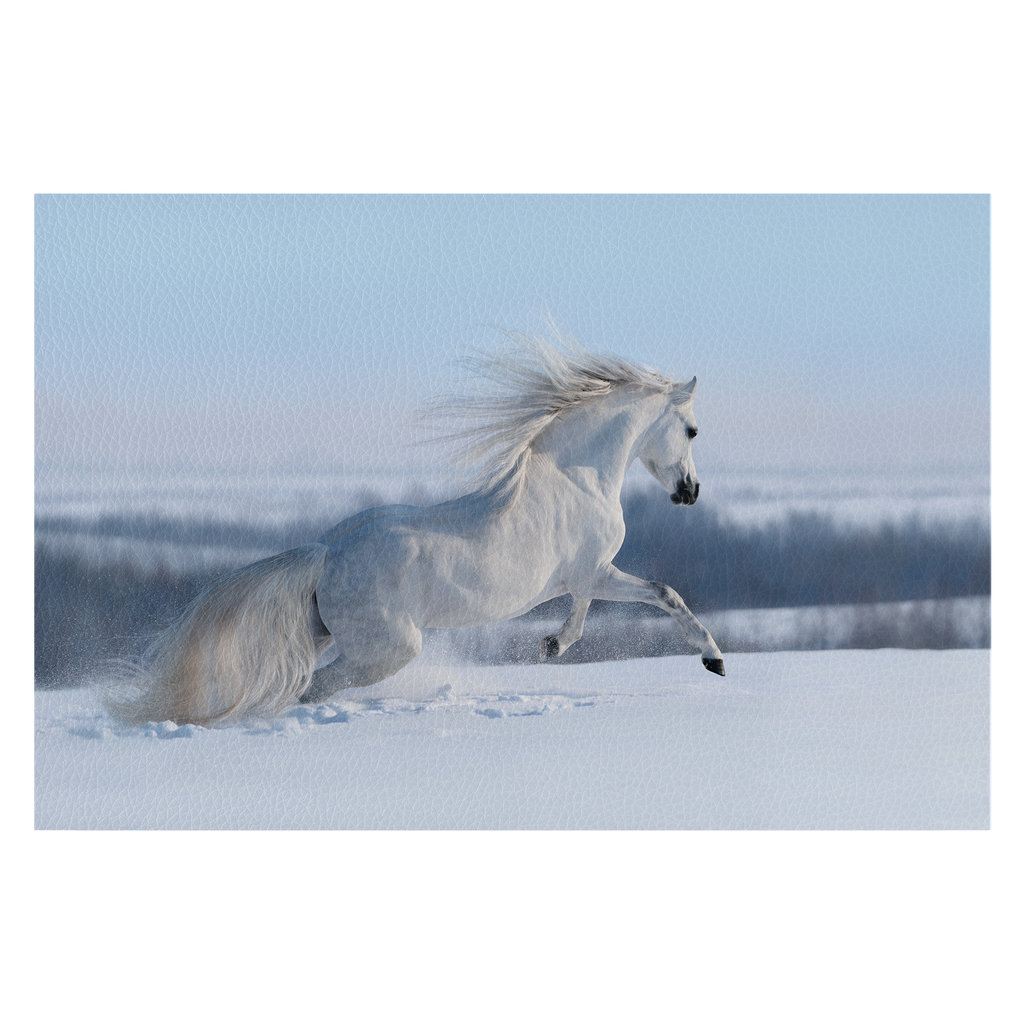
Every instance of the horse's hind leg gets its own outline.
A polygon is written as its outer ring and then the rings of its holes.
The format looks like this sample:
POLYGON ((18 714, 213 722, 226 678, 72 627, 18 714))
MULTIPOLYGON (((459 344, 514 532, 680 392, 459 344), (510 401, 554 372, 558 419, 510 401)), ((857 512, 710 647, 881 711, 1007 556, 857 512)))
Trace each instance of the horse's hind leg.
POLYGON ((582 637, 585 619, 591 602, 589 599, 574 599, 569 617, 557 633, 546 637, 541 640, 541 658, 556 657, 562 654, 574 643, 582 637))
POLYGON ((422 648, 422 633, 407 617, 392 619, 381 616, 371 624, 361 615, 361 621, 348 625, 332 623, 329 630, 341 652, 336 659, 314 672, 311 684, 299 699, 301 703, 321 703, 341 689, 373 685, 393 675, 419 655, 422 648))

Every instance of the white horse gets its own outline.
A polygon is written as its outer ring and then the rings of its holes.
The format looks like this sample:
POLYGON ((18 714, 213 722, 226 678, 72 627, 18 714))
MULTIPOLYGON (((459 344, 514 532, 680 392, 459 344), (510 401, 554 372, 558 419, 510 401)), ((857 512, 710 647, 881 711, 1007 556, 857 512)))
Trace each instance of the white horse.
POLYGON ((543 602, 568 593, 573 599, 570 615, 558 632, 540 641, 540 658, 558 657, 581 637, 592 599, 649 603, 670 614, 701 653, 705 668, 724 677, 722 654, 712 637, 670 586, 629 576, 611 564, 626 535, 619 493, 627 470, 637 457, 677 504, 693 505, 700 491, 690 448, 698 431, 693 409, 696 378, 680 384, 629 360, 592 354, 568 338, 559 349, 542 339, 517 336, 512 354, 476 363, 504 391, 462 401, 457 407, 477 419, 460 433, 470 458, 483 459, 483 477, 473 493, 430 507, 396 505, 371 508, 339 523, 310 545, 243 567, 200 598, 160 637, 150 653, 150 664, 134 691, 110 698, 112 711, 130 721, 164 720, 203 724, 257 714, 277 714, 295 700, 320 703, 342 688, 372 685, 394 674, 420 654, 423 628, 456 628, 494 623, 523 614, 543 602), (330 649, 337 653, 329 663, 315 667, 330 649))

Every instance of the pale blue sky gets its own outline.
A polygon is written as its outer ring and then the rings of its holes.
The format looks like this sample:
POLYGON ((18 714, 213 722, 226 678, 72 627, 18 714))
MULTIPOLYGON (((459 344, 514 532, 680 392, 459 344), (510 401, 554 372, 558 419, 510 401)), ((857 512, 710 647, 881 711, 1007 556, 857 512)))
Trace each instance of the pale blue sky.
POLYGON ((37 455, 48 463, 124 465, 158 462, 264 469, 285 465, 402 469, 423 456, 400 447, 408 414, 441 386, 458 352, 497 340, 486 325, 538 326, 543 308, 591 347, 619 352, 681 377, 697 374, 704 460, 734 467, 877 465, 961 465, 987 462, 989 371, 989 202, 986 196, 40 196, 37 201, 37 455))

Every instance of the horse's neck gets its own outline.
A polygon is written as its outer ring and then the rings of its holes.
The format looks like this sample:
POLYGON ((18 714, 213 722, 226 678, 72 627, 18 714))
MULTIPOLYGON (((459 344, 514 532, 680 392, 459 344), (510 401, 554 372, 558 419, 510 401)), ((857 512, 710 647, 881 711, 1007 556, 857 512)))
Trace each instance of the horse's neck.
POLYGON ((543 432, 533 446, 533 455, 548 463, 555 471, 574 478, 584 477, 607 497, 618 496, 627 470, 636 457, 639 439, 660 412, 662 403, 657 396, 638 396, 634 393, 614 392, 606 397, 591 401, 570 413, 543 432))

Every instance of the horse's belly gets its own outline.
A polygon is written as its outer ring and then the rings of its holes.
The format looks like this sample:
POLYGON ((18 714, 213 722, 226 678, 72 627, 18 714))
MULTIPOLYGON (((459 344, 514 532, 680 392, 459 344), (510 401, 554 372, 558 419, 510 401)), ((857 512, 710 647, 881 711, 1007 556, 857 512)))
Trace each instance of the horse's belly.
POLYGON ((527 551, 478 536, 471 538, 425 529, 423 523, 398 522, 382 517, 338 538, 331 550, 317 600, 337 606, 336 613, 363 620, 379 611, 382 615, 405 614, 420 628, 451 628, 489 624, 510 618, 566 591, 552 577, 557 564, 543 548, 527 551))
POLYGON ((420 609, 418 619, 422 628, 454 628, 499 622, 523 613, 549 597, 564 592, 553 578, 559 561, 545 541, 532 536, 527 543, 520 535, 506 536, 501 528, 491 528, 471 537, 421 532, 408 538, 416 556, 409 566, 408 583, 410 592, 417 592, 420 609))
POLYGON ((538 572, 525 572, 521 570, 495 576, 485 573, 455 574, 449 575, 435 574, 423 591, 421 601, 420 624, 422 628, 454 628, 483 625, 499 622, 523 614, 542 602, 565 592, 565 588, 553 585, 547 577, 538 572))

